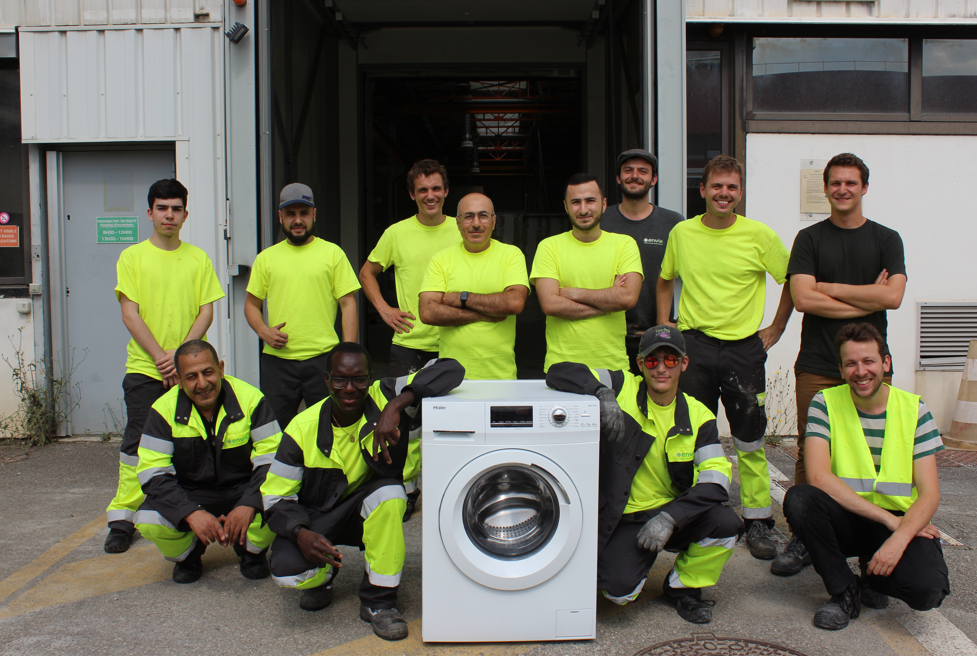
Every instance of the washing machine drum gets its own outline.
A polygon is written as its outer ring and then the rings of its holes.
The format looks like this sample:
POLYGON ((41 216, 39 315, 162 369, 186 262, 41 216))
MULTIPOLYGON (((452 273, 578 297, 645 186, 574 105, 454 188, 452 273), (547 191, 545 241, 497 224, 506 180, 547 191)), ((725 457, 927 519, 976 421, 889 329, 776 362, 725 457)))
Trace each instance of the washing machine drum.
POLYGON ((505 465, 489 470, 472 483, 464 501, 463 522, 467 535, 478 548, 489 555, 506 558, 520 558, 532 554, 547 544, 559 522, 560 508, 555 491, 550 483, 536 471, 521 465, 505 465))

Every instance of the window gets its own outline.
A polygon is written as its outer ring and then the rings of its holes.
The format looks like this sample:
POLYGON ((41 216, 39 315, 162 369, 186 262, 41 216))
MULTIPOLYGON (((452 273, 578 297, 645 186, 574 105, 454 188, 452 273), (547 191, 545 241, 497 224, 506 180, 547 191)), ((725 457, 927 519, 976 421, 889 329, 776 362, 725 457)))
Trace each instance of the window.
POLYGON ((924 114, 977 115, 977 40, 924 39, 923 44, 922 77, 922 110, 924 114))
POLYGON ((689 218, 705 212, 705 203, 699 192, 702 170, 709 160, 722 153, 730 153, 728 123, 729 92, 727 64, 728 56, 724 44, 710 44, 690 43, 686 52, 687 132, 687 184, 686 213, 689 218))
POLYGON ((0 284, 27 284, 30 222, 26 212, 27 205, 23 199, 27 174, 26 169, 25 147, 21 141, 20 94, 18 60, 10 58, 0 58, 0 284))

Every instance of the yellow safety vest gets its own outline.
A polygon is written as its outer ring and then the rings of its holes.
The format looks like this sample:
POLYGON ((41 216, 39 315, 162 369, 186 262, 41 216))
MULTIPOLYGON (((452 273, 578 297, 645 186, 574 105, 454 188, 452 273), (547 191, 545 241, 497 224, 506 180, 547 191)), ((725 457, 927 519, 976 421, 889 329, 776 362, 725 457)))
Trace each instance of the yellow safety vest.
POLYGON ((848 386, 843 385, 823 390, 830 424, 831 471, 860 496, 885 509, 906 512, 917 499, 917 491, 913 479, 913 448, 919 409, 920 397, 890 386, 886 410, 886 418, 880 471, 876 473, 874 462, 848 386))

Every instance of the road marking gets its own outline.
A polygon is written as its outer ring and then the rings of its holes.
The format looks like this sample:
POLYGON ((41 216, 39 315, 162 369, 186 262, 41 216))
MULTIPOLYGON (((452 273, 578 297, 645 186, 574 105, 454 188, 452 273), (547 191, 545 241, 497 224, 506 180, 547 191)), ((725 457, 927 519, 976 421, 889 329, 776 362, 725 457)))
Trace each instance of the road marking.
POLYGON ((903 625, 916 640, 933 656, 964 656, 977 654, 977 646, 959 629, 937 610, 919 612, 903 607, 890 613, 899 623, 903 625))
POLYGON ((2 601, 61 560, 66 555, 82 544, 105 527, 107 520, 106 515, 104 514, 92 521, 54 546, 30 563, 16 572, 0 583, 0 601, 2 601))
POLYGON ((385 656, 395 654, 407 656, 420 653, 426 656, 438 656, 442 655, 461 656, 467 654, 483 656, 507 656, 525 653, 539 645, 539 643, 424 643, 421 638, 422 630, 422 620, 418 619, 408 623, 409 635, 404 640, 386 641, 372 634, 362 638, 318 652, 312 656, 345 656, 349 654, 360 656, 385 656))
POLYGON ((863 608, 861 616, 867 623, 882 639, 897 656, 931 656, 928 652, 914 636, 889 613, 863 608))

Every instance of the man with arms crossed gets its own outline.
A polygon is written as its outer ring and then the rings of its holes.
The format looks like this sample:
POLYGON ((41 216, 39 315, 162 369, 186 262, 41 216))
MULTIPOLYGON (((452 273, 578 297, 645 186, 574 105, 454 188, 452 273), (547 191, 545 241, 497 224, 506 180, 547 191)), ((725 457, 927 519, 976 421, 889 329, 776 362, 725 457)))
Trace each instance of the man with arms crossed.
POLYGON ((110 554, 128 551, 135 528, 133 518, 143 499, 136 471, 140 438, 152 404, 168 389, 178 384, 173 356, 176 348, 186 341, 204 338, 213 318, 213 302, 225 296, 210 259, 204 251, 180 240, 180 232, 187 218, 187 189, 177 180, 159 180, 150 187, 148 215, 154 226, 151 238, 123 250, 117 265, 118 282, 115 291, 121 306, 123 321, 131 336, 127 349, 126 373, 122 384, 127 414, 127 423, 120 451, 119 481, 116 495, 107 508, 109 531, 103 549, 110 554))
POLYGON ((689 369, 683 376, 679 387, 715 413, 722 398, 737 452, 742 516, 747 526, 747 542, 753 557, 770 560, 778 554, 770 530, 773 526, 769 476, 763 440, 767 423, 764 406, 766 352, 782 335, 793 308, 788 287, 784 288, 776 315, 770 327, 758 331, 763 318, 767 272, 782 286, 785 280, 789 253, 772 228, 734 213, 743 191, 742 168, 736 159, 721 154, 705 165, 699 191, 706 200, 707 213, 678 224, 670 234, 658 284, 658 315, 660 323, 667 323, 672 304, 675 277, 683 280, 678 326, 685 336, 690 360, 689 369))
MULTIPOLYGON (((426 159, 415 163, 407 174, 407 184, 410 196, 417 206, 417 214, 388 227, 360 270, 359 278, 366 296, 376 309, 385 323, 395 331, 390 351, 390 375, 400 377, 418 371, 428 361, 439 356, 439 327, 427 325, 419 319, 418 301, 421 283, 434 253, 460 242, 459 231, 443 213, 443 203, 448 194, 447 169, 435 160, 426 159), (398 307, 390 307, 382 296, 377 280, 378 275, 393 265, 398 307)), ((420 467, 420 441, 411 442, 404 484, 409 493, 405 520, 410 518, 420 493, 416 485, 420 467)))
POLYGON ((329 393, 324 381, 325 354, 340 341, 334 329, 337 307, 342 313, 343 341, 356 341, 358 324, 355 293, 361 287, 343 250, 335 244, 314 236, 316 212, 312 189, 305 185, 294 183, 283 188, 280 195, 279 219, 286 239, 264 250, 256 257, 248 285, 245 312, 248 323, 265 343, 261 361, 260 385, 282 426, 286 426, 295 415, 303 399, 307 408, 324 399, 329 393), (261 305, 267 298, 269 325, 264 324, 261 305))
MULTIPOLYGON (((788 272, 794 305, 803 315, 800 350, 795 365, 795 391, 797 407, 798 453, 794 474, 794 484, 807 483, 805 464, 805 438, 808 410, 811 400, 818 391, 844 383, 838 376, 839 364, 833 342, 839 330, 850 323, 867 322, 873 325, 885 341, 887 332, 886 310, 899 308, 907 282, 902 239, 897 232, 865 218, 862 213, 862 199, 868 190, 869 170, 861 159, 851 153, 842 153, 830 159, 824 170, 825 193, 832 209, 829 218, 798 232, 793 245, 788 272)), ((794 535, 786 548, 771 564, 771 572, 784 576, 794 575, 811 562, 806 548, 794 535)), ((891 384, 891 369, 885 381, 891 384)))
POLYGON ((784 513, 796 536, 808 547, 814 567, 832 598, 815 612, 814 625, 827 630, 842 629, 859 616, 861 604, 871 608, 887 608, 889 596, 896 597, 914 609, 923 611, 939 607, 950 589, 938 528, 929 523, 939 506, 940 492, 935 454, 944 448, 935 422, 921 398, 883 383, 891 362, 882 336, 870 323, 860 323, 843 326, 835 340, 843 384, 817 392, 810 405, 807 426, 807 482, 790 487, 784 501, 784 513), (846 558, 859 556, 861 576, 853 575, 846 558))
POLYGON ((617 159, 619 171, 616 179, 624 199, 620 204, 608 207, 602 218, 601 224, 604 231, 630 235, 636 242, 640 253, 644 278, 638 302, 634 307, 626 312, 627 334, 626 339, 627 353, 632 374, 640 373, 637 367, 637 349, 641 335, 650 327, 657 323, 656 286, 669 233, 674 226, 684 220, 681 214, 650 203, 648 199, 651 188, 657 183, 657 158, 646 150, 634 149, 621 153, 617 159))
POLYGON ((544 371, 556 362, 580 362, 590 367, 623 370, 629 368, 624 340, 626 331, 625 311, 635 306, 640 293, 643 273, 637 245, 632 237, 601 231, 600 224, 607 200, 596 176, 578 172, 567 181, 564 204, 573 230, 543 240, 538 246, 530 277, 538 292, 541 307, 546 316, 546 351, 544 371))
POLYGON ((463 242, 436 253, 429 266, 420 289, 420 315, 426 325, 440 326, 440 357, 456 359, 465 367, 467 379, 516 379, 517 373, 514 350, 516 331, 516 315, 523 310, 529 291, 529 283, 524 255, 517 247, 501 243, 491 238, 496 219, 491 199, 481 194, 473 193, 462 198, 458 205, 456 220, 463 242))

